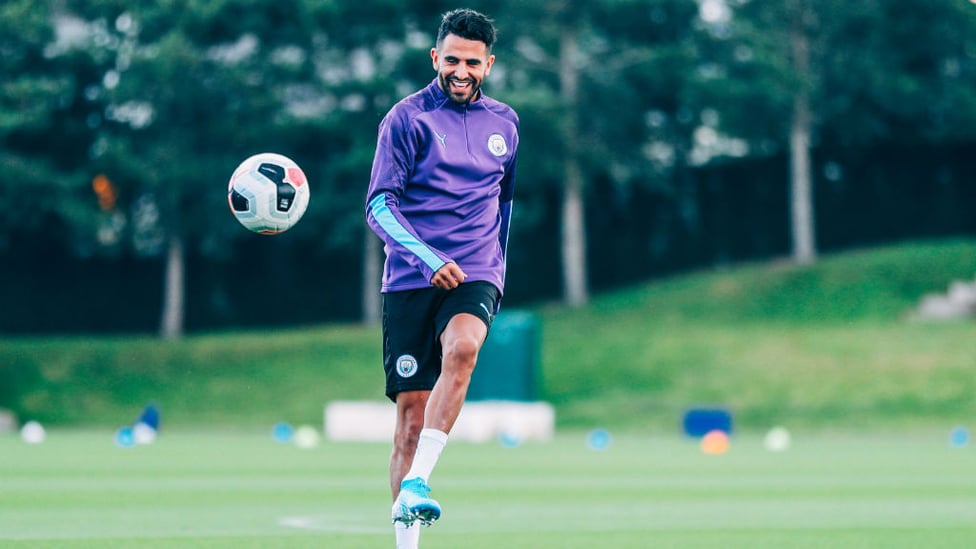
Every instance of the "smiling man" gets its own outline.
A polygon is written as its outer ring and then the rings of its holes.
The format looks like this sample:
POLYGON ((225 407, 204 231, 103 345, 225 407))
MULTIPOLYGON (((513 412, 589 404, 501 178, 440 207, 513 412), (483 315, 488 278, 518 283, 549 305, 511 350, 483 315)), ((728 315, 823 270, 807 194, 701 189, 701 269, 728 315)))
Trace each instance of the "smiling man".
POLYGON ((504 290, 506 250, 514 189, 519 118, 510 107, 485 95, 481 88, 495 60, 492 50, 495 38, 493 22, 482 14, 465 8, 444 13, 431 59, 437 76, 429 85, 397 103, 381 122, 366 203, 366 219, 373 231, 385 242, 386 259, 381 287, 383 298, 383 355, 387 396, 396 403, 396 425, 390 464, 390 478, 394 501, 392 513, 399 548, 417 548, 420 524, 430 525, 441 516, 441 505, 430 497, 429 478, 460 412, 479 353, 498 308, 504 290))
POLYGON ((452 101, 459 104, 467 104, 476 98, 484 79, 488 74, 494 61, 494 55, 487 55, 485 43, 475 40, 469 39, 453 34, 449 34, 439 39, 438 47, 431 50, 434 69, 438 72, 438 81, 443 91, 449 95, 452 101))

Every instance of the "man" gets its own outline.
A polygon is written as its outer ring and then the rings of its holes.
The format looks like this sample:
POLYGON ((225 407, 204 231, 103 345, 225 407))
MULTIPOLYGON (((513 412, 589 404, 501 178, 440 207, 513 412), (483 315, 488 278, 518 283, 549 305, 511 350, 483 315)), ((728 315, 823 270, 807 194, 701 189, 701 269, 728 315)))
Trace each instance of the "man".
POLYGON ((460 9, 444 13, 431 59, 437 75, 429 85, 397 103, 381 122, 367 197, 366 216, 369 225, 385 243, 386 258, 383 277, 383 348, 387 396, 396 403, 396 427, 389 471, 394 500, 392 513, 399 547, 416 547, 420 524, 429 525, 440 517, 441 506, 429 496, 428 480, 461 409, 480 348, 484 342, 504 289, 506 248, 513 195, 518 139, 518 117, 509 106, 485 96, 480 87, 493 66, 494 21, 473 10, 460 9))

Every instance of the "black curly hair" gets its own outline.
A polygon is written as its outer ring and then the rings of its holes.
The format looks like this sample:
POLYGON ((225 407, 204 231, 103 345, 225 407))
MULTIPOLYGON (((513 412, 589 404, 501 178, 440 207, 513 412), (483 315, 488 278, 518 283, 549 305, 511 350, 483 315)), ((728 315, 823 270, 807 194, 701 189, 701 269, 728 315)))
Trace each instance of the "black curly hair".
POLYGON ((437 44, 439 48, 447 34, 453 34, 464 39, 482 41, 490 54, 496 37, 496 31, 493 20, 478 12, 467 8, 460 8, 445 13, 442 18, 437 37, 437 44))

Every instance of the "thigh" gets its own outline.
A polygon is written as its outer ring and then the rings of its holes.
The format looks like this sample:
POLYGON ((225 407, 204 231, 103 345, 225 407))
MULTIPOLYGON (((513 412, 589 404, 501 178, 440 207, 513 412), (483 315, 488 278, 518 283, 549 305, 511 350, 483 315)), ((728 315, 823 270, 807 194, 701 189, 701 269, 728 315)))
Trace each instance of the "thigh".
POLYGON ((480 319, 485 329, 485 336, 494 318, 492 312, 499 297, 499 292, 492 284, 487 282, 478 281, 470 283, 463 283, 457 288, 445 292, 444 298, 436 314, 436 331, 439 339, 451 321, 457 316, 463 313, 480 319))
POLYGON ((475 344, 476 352, 484 343, 488 334, 488 326, 479 318, 473 315, 466 313, 459 313, 451 318, 444 330, 441 332, 440 341, 442 349, 450 348, 458 342, 465 341, 475 344))

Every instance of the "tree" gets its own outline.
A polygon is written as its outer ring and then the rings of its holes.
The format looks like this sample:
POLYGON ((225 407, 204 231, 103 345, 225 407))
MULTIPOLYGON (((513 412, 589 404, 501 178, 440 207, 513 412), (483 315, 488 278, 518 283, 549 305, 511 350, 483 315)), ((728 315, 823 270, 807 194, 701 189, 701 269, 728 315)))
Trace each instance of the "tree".
POLYGON ((90 136, 83 123, 77 124, 90 112, 84 98, 85 76, 91 65, 86 60, 62 52, 63 42, 55 33, 53 14, 46 3, 37 3, 26 0, 12 0, 0 4, 0 74, 4 75, 0 82, 0 206, 4 213, 0 218, 0 250, 7 248, 20 236, 47 224, 44 230, 70 240, 71 231, 52 221, 67 217, 79 224, 91 224, 94 216, 76 199, 88 182, 80 171, 90 136))
MULTIPOLYGON (((85 43, 79 48, 98 61, 98 81, 90 87, 106 102, 92 154, 91 170, 108 175, 122 202, 133 204, 131 242, 143 252, 163 256, 163 294, 159 333, 166 338, 178 337, 184 328, 186 255, 192 252, 220 256, 232 240, 247 237, 234 225, 211 214, 226 209, 226 195, 220 184, 242 158, 262 150, 274 150, 300 159, 313 187, 313 199, 305 221, 290 233, 319 234, 320 248, 348 248, 351 243, 365 241, 362 202, 379 116, 406 90, 430 77, 427 50, 433 39, 417 52, 417 13, 397 2, 324 3, 307 0, 133 2, 103 0, 70 2, 65 7, 85 30, 85 43), (153 239, 139 238, 139 232, 155 234, 153 239), (419 80, 416 67, 428 67, 419 80)), ((364 244, 363 272, 373 272, 376 249, 364 244)), ((375 294, 376 280, 368 281, 369 292, 375 294)), ((373 308, 364 297, 364 311, 373 308)))
POLYGON ((185 303, 185 277, 187 245, 217 250, 241 233, 232 224, 215 222, 212 212, 226 211, 226 187, 222 184, 240 160, 271 145, 283 134, 292 84, 308 77, 312 65, 302 50, 311 42, 311 26, 300 2, 209 2, 205 5, 190 1, 134 4, 109 0, 70 6, 88 29, 88 52, 101 62, 103 74, 96 92, 104 95, 107 103, 92 156, 92 168, 109 176, 124 197, 160 212, 155 223, 163 238, 154 244, 164 255, 163 296, 159 334, 166 338, 179 337, 183 330, 185 303))
POLYGON ((721 114, 723 128, 734 135, 743 136, 752 143, 754 151, 788 149, 792 248, 792 259, 798 263, 811 263, 816 257, 811 150, 818 105, 823 92, 821 85, 825 50, 830 37, 823 27, 822 12, 832 8, 845 9, 831 1, 818 3, 816 11, 809 0, 791 0, 784 2, 728 2, 724 0, 710 0, 702 3, 702 18, 721 46, 709 50, 709 60, 724 77, 714 80, 707 94, 710 101, 721 114))
MULTIPOLYGON (((561 198, 561 255, 564 301, 573 307, 587 303, 589 295, 589 258, 586 227, 591 180, 608 179, 625 195, 632 186, 670 186, 672 161, 664 171, 647 151, 657 129, 648 127, 647 119, 659 115, 671 123, 684 117, 684 112, 694 110, 688 69, 694 62, 694 5, 676 0, 623 0, 582 4, 556 0, 513 3, 509 10, 520 12, 521 17, 507 17, 507 41, 516 44, 505 92, 522 115, 524 127, 543 126, 552 131, 532 134, 542 144, 537 145, 549 158, 532 157, 532 165, 520 166, 520 181, 532 185, 554 185, 561 198)), ((690 130, 684 121, 669 127, 667 147, 681 148, 677 144, 689 138, 690 130)), ((624 256, 618 268, 629 269, 630 261, 624 256)))
POLYGON ((847 2, 839 0, 791 0, 784 2, 709 0, 702 3, 730 7, 733 15, 715 23, 714 29, 726 46, 711 51, 711 59, 722 69, 725 78, 711 89, 712 101, 722 112, 723 126, 730 133, 748 138, 754 154, 787 149, 790 160, 791 218, 794 262, 807 263, 816 259, 816 236, 813 150, 828 143, 836 147, 862 147, 889 140, 914 142, 951 136, 971 138, 974 108, 972 52, 976 9, 956 0, 899 0, 895 2, 847 2))
MULTIPOLYGON (((160 315, 161 333, 173 338, 181 331, 187 298, 200 292, 201 270, 213 295, 236 273, 242 247, 261 246, 277 283, 308 273, 327 281, 362 276, 362 300, 343 296, 376 323, 377 241, 363 224, 362 203, 379 120, 394 102, 433 78, 428 55, 439 14, 455 6, 444 2, 322 2, 314 0, 52 0, 41 2, 11 0, 0 4, 0 199, 0 254, 40 257, 39 249, 63 249, 74 263, 93 255, 158 264, 166 308, 160 315), (261 241, 241 230, 226 212, 225 179, 242 158, 263 150, 279 151, 298 160, 308 174, 313 194, 308 213, 283 239, 261 241), (58 246, 36 246, 39 237, 58 246)), ((754 0, 617 0, 577 3, 561 0, 477 1, 471 5, 499 19, 498 59, 485 91, 517 108, 522 122, 518 192, 509 262, 520 295, 544 299, 561 292, 567 304, 585 303, 590 288, 643 278, 659 267, 684 267, 717 258, 708 248, 709 214, 699 170, 723 156, 792 157, 782 188, 791 188, 793 251, 798 262, 816 258, 817 232, 830 223, 829 211, 814 211, 814 197, 863 182, 843 175, 864 171, 859 153, 881 144, 937 146, 972 141, 976 124, 976 8, 962 0, 816 1, 759 2, 754 0), (532 270, 534 282, 521 281, 524 271, 532 270), (562 277, 562 289, 547 282, 562 277)), ((223 319, 236 324, 248 311, 228 292, 223 319)))
POLYGON ((566 303, 575 307, 583 305, 588 301, 587 251, 584 200, 584 176, 580 165, 579 120, 580 103, 579 86, 581 57, 577 41, 579 21, 567 17, 567 13, 580 14, 567 4, 563 4, 556 15, 562 22, 558 31, 559 56, 557 61, 559 80, 559 94, 563 115, 557 131, 562 143, 562 155, 564 191, 562 205, 562 256, 565 299, 566 303))
POLYGON ((810 28, 814 15, 806 0, 790 0, 787 4, 790 14, 789 30, 791 65, 796 75, 798 85, 793 94, 789 133, 791 177, 791 209, 793 252, 794 261, 800 264, 809 264, 816 260, 815 225, 813 211, 813 202, 811 148, 812 125, 809 84, 812 80, 810 64, 810 28))
POLYGON ((440 13, 455 7, 446 3, 426 2, 419 5, 410 5, 390 0, 367 3, 339 3, 330 8, 315 11, 315 26, 328 40, 315 41, 309 56, 334 64, 326 82, 320 73, 308 83, 319 88, 330 87, 338 99, 339 107, 329 112, 326 118, 333 144, 343 145, 329 155, 322 151, 324 172, 336 181, 329 198, 336 199, 327 217, 335 223, 319 232, 336 236, 325 240, 339 246, 357 245, 361 258, 361 284, 360 288, 361 320, 366 325, 378 325, 381 313, 379 287, 382 269, 381 241, 364 222, 364 201, 380 120, 393 105, 405 95, 422 87, 434 77, 428 52, 434 46, 440 13))

